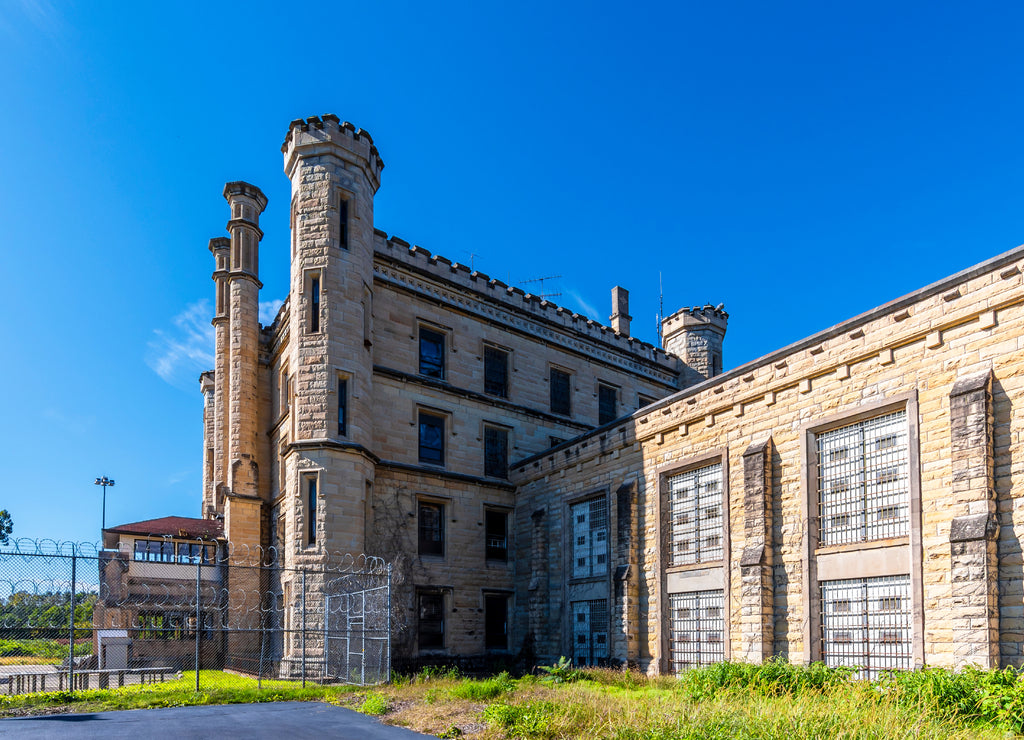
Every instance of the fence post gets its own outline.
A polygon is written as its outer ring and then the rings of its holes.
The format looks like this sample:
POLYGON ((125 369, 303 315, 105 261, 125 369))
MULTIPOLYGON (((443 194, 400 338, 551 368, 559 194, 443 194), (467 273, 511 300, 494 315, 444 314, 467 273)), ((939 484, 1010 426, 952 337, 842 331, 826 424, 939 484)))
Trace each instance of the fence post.
POLYGON ((201 619, 200 598, 201 600, 201 581, 202 555, 202 546, 200 547, 201 552, 197 560, 196 588, 196 612, 195 635, 195 691, 199 693, 200 687, 200 678, 199 674, 200 666, 200 649, 201 619))
POLYGON ((301 669, 302 687, 305 688, 306 684, 306 572, 303 568, 301 572, 301 635, 300 642, 302 655, 301 660, 301 669))
POLYGON ((386 682, 390 684, 391 678, 391 612, 392 608, 391 599, 391 586, 392 564, 388 562, 387 567, 387 579, 386 583, 387 603, 386 621, 387 643, 387 663, 386 682))
POLYGON ((71 578, 70 610, 69 619, 69 664, 68 668, 69 672, 69 690, 74 691, 73 685, 74 671, 74 652, 75 632, 74 628, 75 610, 76 564, 76 552, 74 546, 72 547, 71 578))

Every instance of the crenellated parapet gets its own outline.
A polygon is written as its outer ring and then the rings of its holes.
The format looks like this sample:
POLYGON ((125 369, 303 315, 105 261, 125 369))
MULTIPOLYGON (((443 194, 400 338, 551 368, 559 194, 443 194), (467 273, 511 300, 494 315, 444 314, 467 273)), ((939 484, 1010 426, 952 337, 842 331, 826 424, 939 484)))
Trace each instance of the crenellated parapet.
POLYGON ((633 358, 658 365, 662 371, 675 374, 682 368, 679 358, 657 346, 628 335, 517 287, 513 286, 440 255, 379 230, 375 230, 374 250, 377 257, 398 263, 419 273, 468 291, 485 301, 519 314, 525 313, 543 323, 554 324, 568 331, 606 345, 633 358))
POLYGON ((702 306, 694 306, 681 309, 663 320, 662 325, 663 344, 668 351, 682 358, 688 370, 683 380, 683 388, 720 374, 723 368, 722 347, 729 316, 722 303, 716 306, 707 304, 702 306))
POLYGON ((306 119, 297 119, 291 122, 281 150, 284 155, 285 171, 290 178, 299 158, 316 156, 320 154, 330 154, 335 146, 344 149, 348 156, 360 161, 375 192, 380 184, 380 173, 385 166, 369 133, 346 121, 341 121, 336 115, 328 114, 321 117, 313 116, 306 119))

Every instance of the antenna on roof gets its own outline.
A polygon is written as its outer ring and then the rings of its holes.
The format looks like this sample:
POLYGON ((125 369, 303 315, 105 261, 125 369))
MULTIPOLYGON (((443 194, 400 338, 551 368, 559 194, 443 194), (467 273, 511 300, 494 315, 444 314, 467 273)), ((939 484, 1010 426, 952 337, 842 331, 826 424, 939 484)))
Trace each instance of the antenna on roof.
POLYGON ((663 311, 663 297, 662 274, 659 270, 659 309, 656 318, 656 331, 658 339, 658 346, 662 346, 662 342, 663 338, 662 333, 663 311))
POLYGON ((557 275, 553 276, 549 276, 536 278, 520 281, 520 283, 524 285, 529 283, 540 282, 540 290, 536 295, 544 300, 545 298, 561 296, 561 292, 547 293, 544 292, 544 281, 549 280, 553 280, 562 278, 562 275, 557 275))

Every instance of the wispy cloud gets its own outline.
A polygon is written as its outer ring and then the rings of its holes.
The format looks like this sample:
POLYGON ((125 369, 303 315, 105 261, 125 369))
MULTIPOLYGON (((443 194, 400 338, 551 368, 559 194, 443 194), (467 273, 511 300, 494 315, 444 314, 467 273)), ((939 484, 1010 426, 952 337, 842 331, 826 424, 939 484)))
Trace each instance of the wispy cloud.
POLYGON ((211 303, 205 299, 189 305, 172 320, 172 327, 154 329, 154 338, 149 342, 146 360, 147 365, 165 381, 174 386, 186 390, 194 389, 199 373, 211 369, 214 364, 215 331, 210 322, 212 315, 211 303))
MULTIPOLYGON (((605 323, 600 317, 600 312, 585 300, 577 290, 573 289, 564 290, 564 295, 572 299, 578 307, 576 312, 581 313, 589 318, 605 323)), ((574 308, 570 304, 567 308, 574 308)))
POLYGON ((280 299, 274 299, 266 301, 259 301, 259 320, 264 326, 268 326, 272 323, 284 301, 280 299))
POLYGON ((28 25, 53 40, 57 39, 64 33, 65 23, 61 13, 50 0, 15 0, 12 2, 0 3, 0 31, 12 38, 24 37, 24 27, 28 25))

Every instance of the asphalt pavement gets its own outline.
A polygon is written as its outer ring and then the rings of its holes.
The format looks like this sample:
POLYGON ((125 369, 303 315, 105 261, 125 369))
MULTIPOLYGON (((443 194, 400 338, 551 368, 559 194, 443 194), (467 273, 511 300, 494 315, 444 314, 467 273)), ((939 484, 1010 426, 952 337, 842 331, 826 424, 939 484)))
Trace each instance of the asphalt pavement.
POLYGON ((411 740, 431 737, 407 729, 385 725, 375 718, 344 708, 319 702, 269 702, 271 703, 183 707, 119 711, 85 714, 62 714, 0 720, 0 737, 14 737, 25 740, 59 739, 64 740, 128 738, 135 740, 164 737, 182 740, 197 738, 271 738, 278 740, 333 738, 344 740, 411 740))

